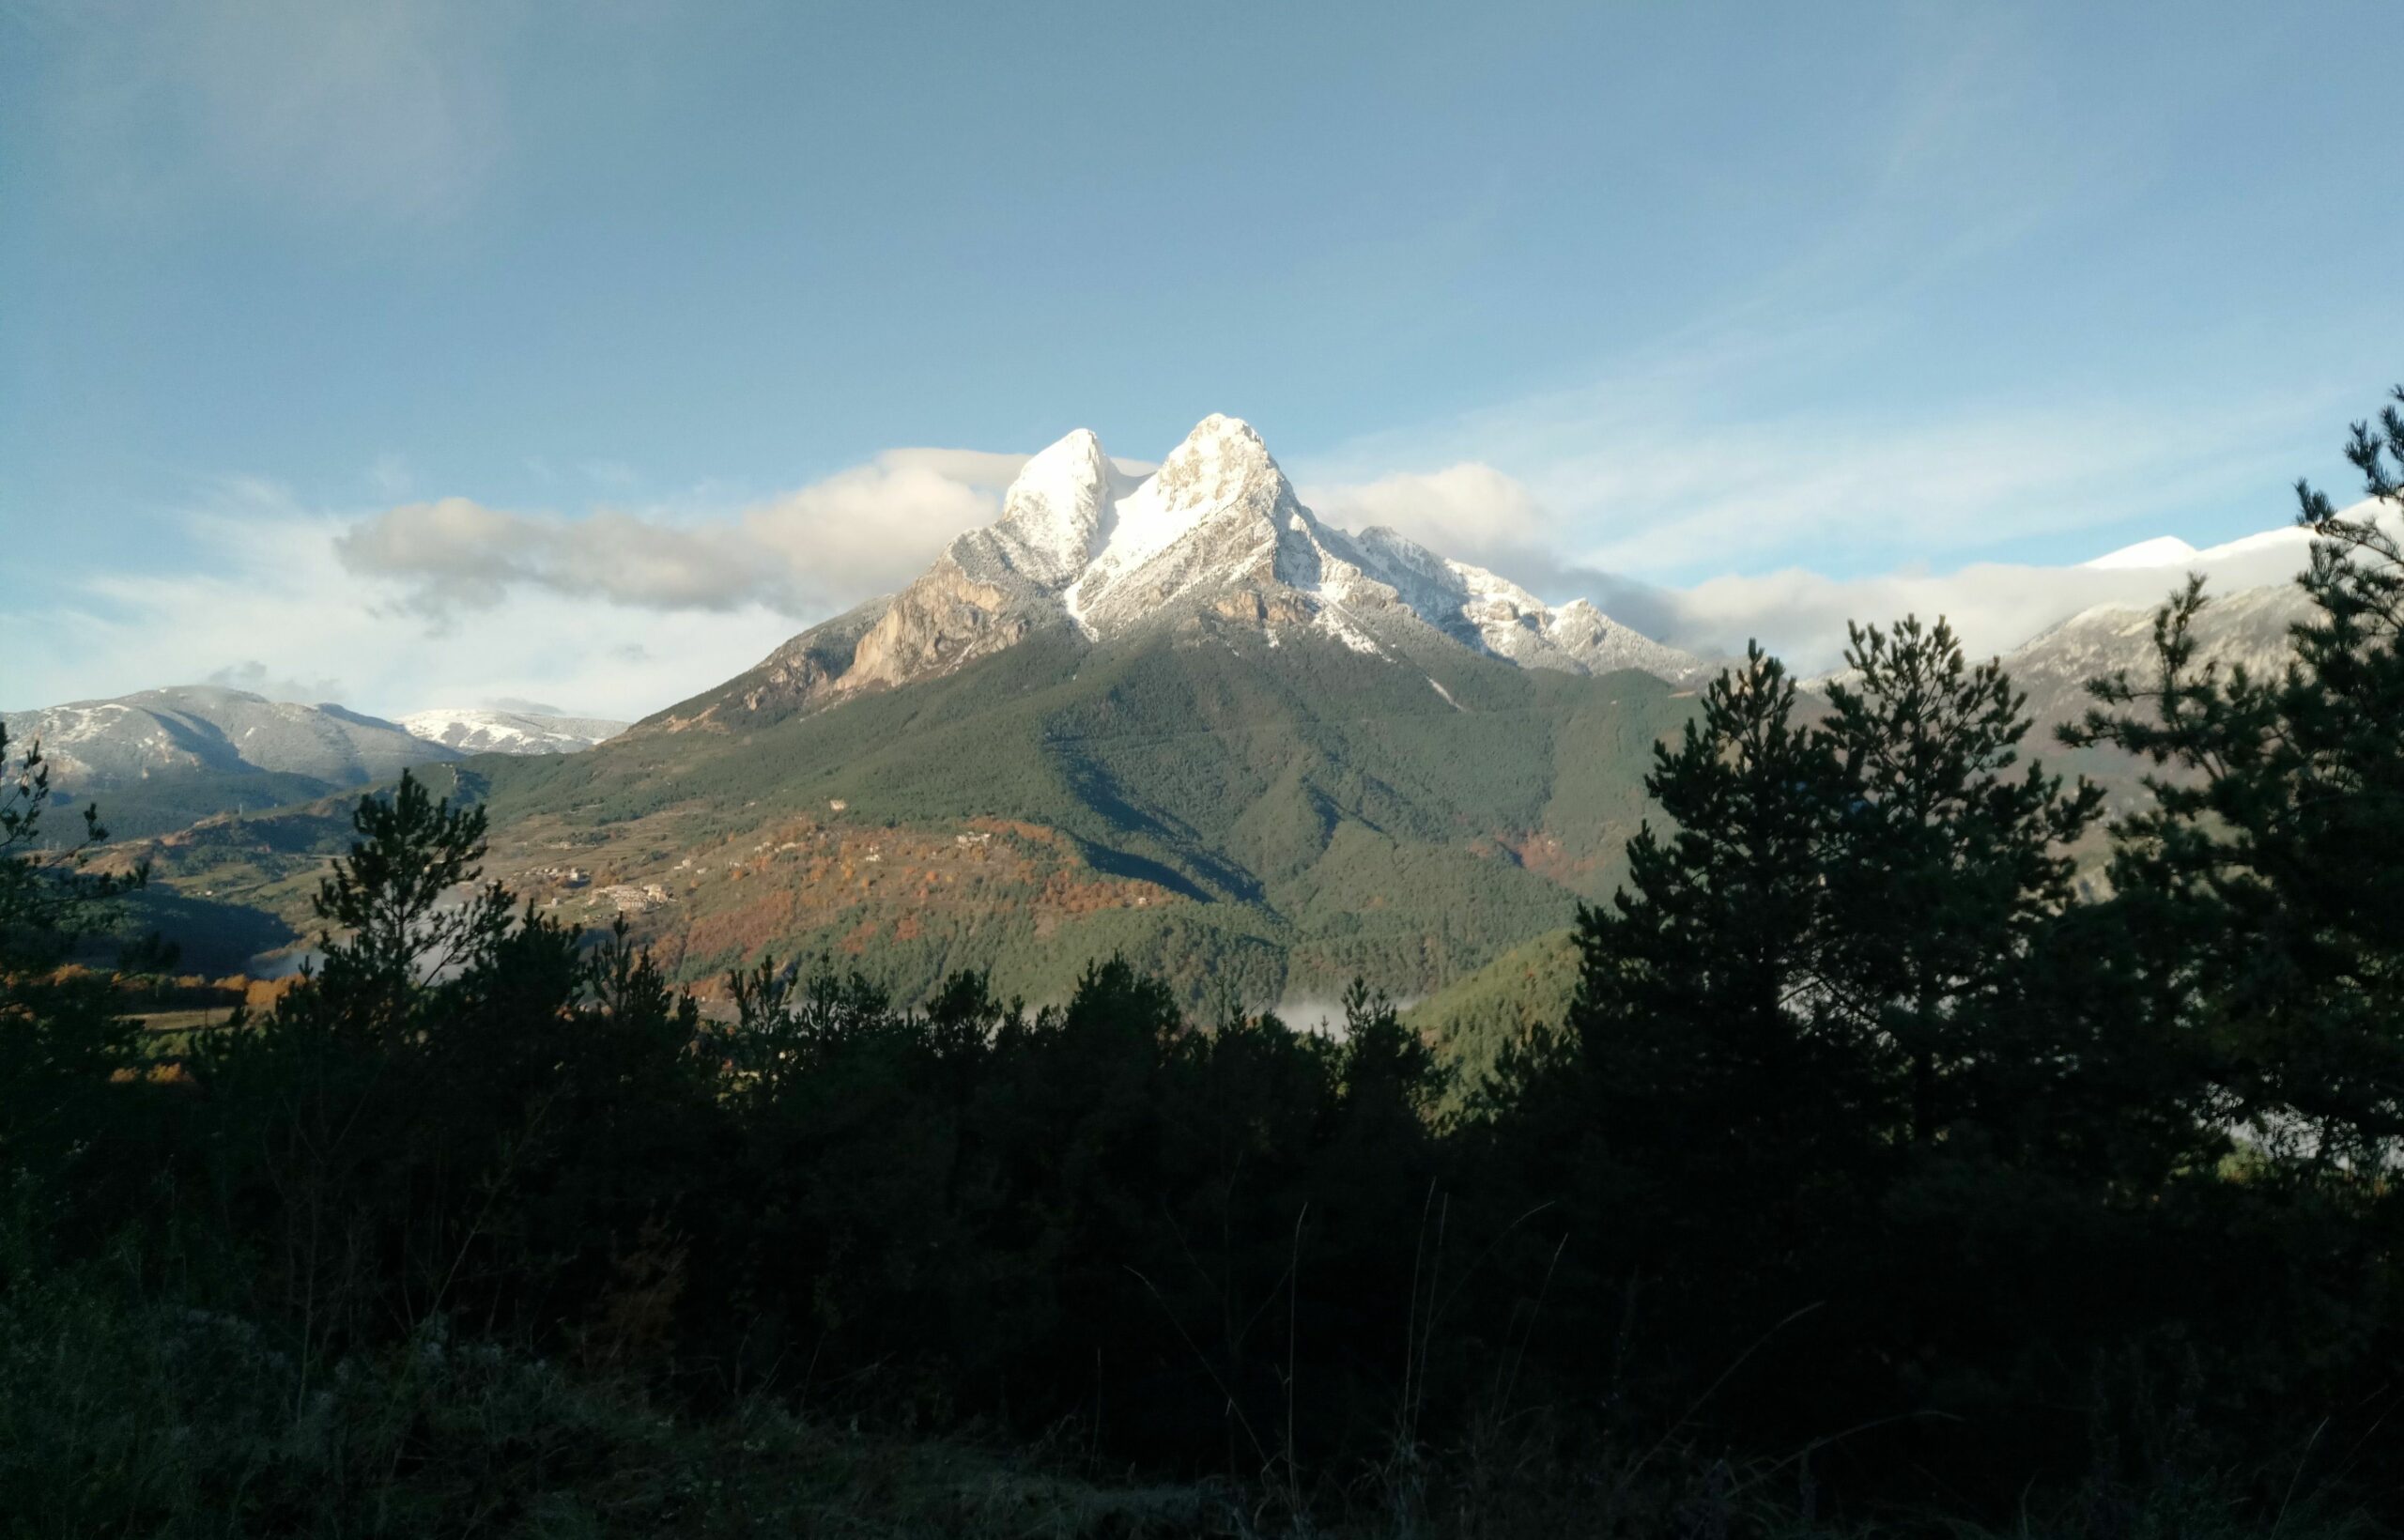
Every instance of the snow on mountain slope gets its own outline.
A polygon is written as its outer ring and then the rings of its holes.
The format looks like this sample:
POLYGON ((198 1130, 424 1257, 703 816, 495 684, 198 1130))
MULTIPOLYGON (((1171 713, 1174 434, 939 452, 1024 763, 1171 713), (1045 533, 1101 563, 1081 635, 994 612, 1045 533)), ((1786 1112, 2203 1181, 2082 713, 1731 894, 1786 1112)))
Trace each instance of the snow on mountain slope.
MULTIPOLYGON (((2081 563, 2079 571, 2139 571, 2162 568, 2202 573, 2218 593, 2285 583, 2309 564, 2309 555, 2315 537, 2310 528, 2288 524, 2198 548, 2175 536, 2163 536, 2139 542, 2081 563)), ((2395 534, 2404 535, 2404 518, 2392 507, 2364 500, 2338 511, 2341 518, 2375 523, 2395 534)))
POLYGON ((619 721, 478 708, 436 708, 402 716, 398 724, 418 738, 464 753, 545 754, 577 752, 619 734, 628 725, 619 721))
MULTIPOLYGON (((2082 718, 2089 702, 2087 681, 2125 671, 2142 685, 2157 667, 2152 629, 2159 605, 2112 604, 2092 607, 2043 631, 2000 659, 2014 685, 2026 692, 2036 729, 2028 742, 2048 747, 2055 725, 2082 718)), ((2312 614, 2307 595, 2293 583, 2279 583, 2212 593, 2194 626, 2198 664, 2242 668, 2257 678, 2275 677, 2294 656, 2290 628, 2312 614)))
POLYGON ((2162 536, 2130 545, 2084 562, 2085 567, 2096 570, 2116 570, 2173 565, 2192 561, 2199 554, 2195 547, 2176 536, 2162 536))
POLYGON ((1700 661, 1616 625, 1582 600, 1555 610, 1525 590, 1487 571, 1444 558, 1386 528, 1355 534, 1324 523, 1302 501, 1256 431, 1240 420, 1215 415, 1203 421, 1152 475, 1107 509, 1098 550, 1065 596, 1070 612, 1088 637, 1122 634, 1197 608, 1270 627, 1305 624, 1363 650, 1387 652, 1420 644, 1427 633, 1523 666, 1584 673, 1634 667, 1681 680, 1703 668, 1700 661))
POLYGON ((79 701, 15 715, 6 719, 11 742, 39 740, 59 784, 81 792, 124 785, 172 773, 265 771, 305 776, 334 784, 355 784, 393 775, 407 765, 457 757, 452 750, 414 736, 398 724, 361 715, 331 703, 313 705, 271 701, 255 694, 215 686, 189 685, 146 691, 113 700, 79 701))
POLYGON ((661 715, 670 730, 708 719, 732 703, 743 710, 828 705, 855 692, 935 677, 1050 629, 1102 643, 1164 624, 1256 628, 1272 646, 1290 632, 1316 632, 1361 652, 1400 658, 1426 648, 1461 647, 1523 666, 1588 674, 1634 668, 1681 682, 1703 670, 1703 661, 1629 631, 1581 600, 1556 609, 1497 575, 1438 555, 1385 528, 1355 534, 1323 523, 1302 503, 1256 430, 1240 420, 1215 414, 1206 419, 1147 477, 1121 472, 1090 431, 1079 429, 1034 456, 1009 490, 1000 518, 953 540, 927 573, 900 593, 799 636, 731 686, 661 715))
POLYGON ((1012 578, 1051 590, 1068 584, 1086 568, 1098 547, 1116 498, 1140 484, 1120 474, 1104 454, 1097 435, 1081 428, 1030 458, 1008 490, 1002 516, 991 526, 961 535, 947 553, 966 573, 994 581, 1012 578))
POLYGON ((1595 674, 1630 668, 1681 683, 1705 670, 1701 660, 1614 623, 1587 599, 1575 599, 1556 609, 1517 585, 1487 570, 1441 557, 1389 529, 1375 526, 1352 538, 1366 574, 1394 588, 1397 599, 1418 616, 1467 645, 1520 665, 1595 674))
POLYGON ((1207 419, 1163 461, 1159 470, 1110 508, 1101 546, 1075 583, 1070 605, 1088 636, 1112 635, 1141 624, 1163 606, 1196 585, 1273 578, 1279 536, 1289 530, 1305 542, 1309 534, 1299 527, 1300 504, 1258 437, 1246 424, 1216 415, 1207 419))

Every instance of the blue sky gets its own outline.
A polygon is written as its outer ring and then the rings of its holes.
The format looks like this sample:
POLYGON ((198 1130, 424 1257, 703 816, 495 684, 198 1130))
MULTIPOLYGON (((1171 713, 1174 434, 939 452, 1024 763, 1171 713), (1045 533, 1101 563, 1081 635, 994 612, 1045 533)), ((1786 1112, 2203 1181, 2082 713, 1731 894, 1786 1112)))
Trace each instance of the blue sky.
POLYGON ((1123 457, 1155 459, 1210 410, 1246 416, 1332 517, 1379 516, 1561 596, 1609 576, 1670 588, 1803 571, 1838 583, 1987 562, 2065 563, 2160 532, 2207 544, 2279 523, 2297 473, 2342 485, 2341 433, 2404 369, 2404 207, 2386 192, 2401 13, 2389 2, 2292 6, 997 6, 601 3, 128 5, 0 0, 0 704, 113 692, 233 668, 394 711, 470 691, 646 710, 740 666, 815 614, 899 580, 992 496, 962 465, 893 450, 1028 452, 1082 424, 1123 457), (532 579, 457 601, 341 542, 386 510, 444 500, 518 517, 706 542, 768 509, 799 577, 777 598, 532 579))

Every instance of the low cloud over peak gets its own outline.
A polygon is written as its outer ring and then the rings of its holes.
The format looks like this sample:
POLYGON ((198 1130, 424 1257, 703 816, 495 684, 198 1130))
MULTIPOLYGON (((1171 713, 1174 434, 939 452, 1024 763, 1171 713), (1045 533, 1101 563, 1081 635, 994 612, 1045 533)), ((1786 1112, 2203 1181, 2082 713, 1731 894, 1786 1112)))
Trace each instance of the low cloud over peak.
POLYGON ((220 668, 206 674, 201 683, 257 695, 271 701, 309 704, 342 701, 345 691, 341 681, 332 677, 293 678, 274 673, 261 661, 250 660, 220 668))
POLYGON ((335 538, 335 553, 352 575, 402 584, 408 608, 430 614, 493 608, 515 587, 651 609, 732 610, 754 604, 799 618, 901 585, 919 571, 945 541, 996 516, 1002 487, 1025 456, 945 450, 901 450, 714 521, 604 508, 585 517, 495 509, 460 497, 403 504, 366 517, 335 538))

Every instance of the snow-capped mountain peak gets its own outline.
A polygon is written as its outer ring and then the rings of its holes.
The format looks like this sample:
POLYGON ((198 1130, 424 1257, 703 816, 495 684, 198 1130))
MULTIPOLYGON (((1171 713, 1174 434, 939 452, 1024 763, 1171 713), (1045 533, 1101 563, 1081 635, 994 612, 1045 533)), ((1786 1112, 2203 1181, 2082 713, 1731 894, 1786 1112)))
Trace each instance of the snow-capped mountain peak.
POLYGON ((1006 493, 1002 516, 992 526, 962 537, 958 560, 973 570, 979 547, 987 547, 1005 567, 1048 586, 1060 586, 1083 571, 1099 546, 1118 477, 1093 431, 1078 428, 1029 459, 1006 493))
MULTIPOLYGON (((1702 661, 1633 633, 1585 603, 1556 609, 1495 573, 1445 558, 1386 528, 1354 534, 1323 523, 1301 501, 1260 435, 1242 420, 1215 413, 1200 422, 1148 477, 1119 472, 1091 431, 1072 432, 1031 458, 1008 490, 997 520, 956 538, 929 571, 902 593, 796 637, 755 670, 731 699, 754 711, 775 699, 809 707, 948 672, 1046 629, 1070 629, 1097 643, 1159 626, 1257 629, 1274 646, 1283 634, 1307 628, 1361 652, 1400 658, 1458 646, 1520 665, 1587 673, 1634 668, 1681 682, 1703 670, 1702 661)), ((673 711, 663 720, 671 728, 712 715, 715 703, 689 717, 673 711)))
POLYGON ((1163 462, 1150 481, 1151 503, 1164 513, 1184 513, 1201 517, 1241 503, 1265 512, 1292 492, 1261 437, 1246 421, 1214 413, 1201 421, 1163 462))
POLYGON ((1154 472, 1110 507, 1101 546, 1066 596, 1069 613, 1090 637, 1128 628, 1188 593, 1247 578, 1271 581, 1281 533, 1308 517, 1256 431, 1241 420, 1215 414, 1201 422, 1154 472))

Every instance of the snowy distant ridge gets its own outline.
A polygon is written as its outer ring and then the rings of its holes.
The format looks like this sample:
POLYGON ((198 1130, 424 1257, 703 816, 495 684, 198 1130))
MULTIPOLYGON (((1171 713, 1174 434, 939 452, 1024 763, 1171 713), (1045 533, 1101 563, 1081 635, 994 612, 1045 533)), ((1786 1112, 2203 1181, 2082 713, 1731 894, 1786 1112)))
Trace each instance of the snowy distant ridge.
POLYGON ((399 724, 359 714, 331 703, 310 705, 270 701, 257 694, 213 685, 185 685, 18 713, 5 719, 12 743, 39 741, 60 784, 84 792, 139 783, 162 776, 203 771, 225 776, 260 772, 304 776, 334 786, 385 778, 408 765, 457 757, 453 750, 412 734, 399 724))
POLYGON ((2195 547, 2176 536, 2163 536, 2136 543, 2086 562, 2083 565, 2094 570, 2117 570, 2175 565, 2194 560, 2199 554, 2195 547))
POLYGON ((487 752, 523 754, 575 752, 619 733, 625 723, 521 711, 477 708, 419 712, 393 722, 328 702, 312 705, 272 701, 256 694, 215 685, 182 685, 1 716, 13 746, 39 741, 60 784, 86 793, 197 773, 238 776, 260 772, 305 777, 336 787, 385 780, 406 767, 487 752))
POLYGON ((618 735, 628 724, 613 720, 564 716, 541 713, 479 708, 434 708, 403 716, 398 724, 419 739, 465 754, 498 753, 524 755, 577 752, 618 735))

